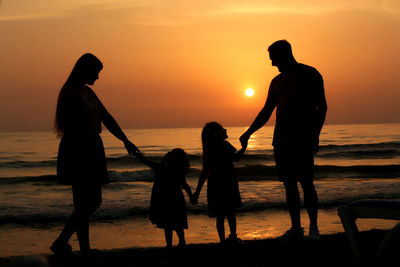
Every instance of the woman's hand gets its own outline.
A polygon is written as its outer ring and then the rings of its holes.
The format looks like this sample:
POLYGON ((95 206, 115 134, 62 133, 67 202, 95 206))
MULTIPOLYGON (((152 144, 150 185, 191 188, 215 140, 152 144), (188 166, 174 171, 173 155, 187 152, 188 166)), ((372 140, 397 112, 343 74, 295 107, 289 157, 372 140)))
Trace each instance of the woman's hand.
POLYGON ((134 156, 135 156, 140 153, 139 149, 134 144, 128 140, 127 140, 123 142, 125 143, 124 144, 127 151, 129 155, 134 156))

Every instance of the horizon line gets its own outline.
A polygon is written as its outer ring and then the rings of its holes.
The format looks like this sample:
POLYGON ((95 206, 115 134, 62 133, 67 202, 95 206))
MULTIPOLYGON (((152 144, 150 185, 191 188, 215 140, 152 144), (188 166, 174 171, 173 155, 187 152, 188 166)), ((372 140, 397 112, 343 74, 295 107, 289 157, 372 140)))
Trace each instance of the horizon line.
MULTIPOLYGON (((172 129, 189 129, 202 128, 204 125, 200 126, 190 126, 168 127, 147 127, 129 128, 125 128, 121 127, 123 131, 130 130, 151 130, 172 129)), ((329 125, 368 125, 389 124, 400 124, 400 120, 399 122, 369 122, 347 123, 344 122, 340 123, 325 123, 324 126, 329 125)), ((54 132, 55 134, 55 131, 51 129, 43 129, 41 130, 5 130, 7 131, 0 130, 0 134, 13 133, 39 132, 54 132)), ((240 127, 247 128, 251 125, 234 125, 236 126, 228 125, 224 125, 224 127, 229 127, 231 128, 236 127, 240 127)), ((265 125, 262 127, 273 127, 276 125, 265 125)), ((110 132, 103 125, 102 129, 108 132, 110 132)), ((104 132, 103 130, 102 133, 104 132)))

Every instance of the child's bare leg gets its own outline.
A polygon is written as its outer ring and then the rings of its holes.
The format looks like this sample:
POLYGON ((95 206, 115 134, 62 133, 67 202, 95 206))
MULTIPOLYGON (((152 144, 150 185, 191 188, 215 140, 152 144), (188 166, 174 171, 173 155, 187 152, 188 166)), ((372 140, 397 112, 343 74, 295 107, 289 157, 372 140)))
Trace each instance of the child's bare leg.
POLYGON ((185 238, 184 231, 183 229, 177 229, 176 231, 179 241, 179 246, 185 246, 186 244, 185 238))
POLYGON ((227 215, 227 217, 230 230, 230 237, 235 238, 237 237, 236 228, 237 224, 236 226, 236 218, 235 213, 231 213, 233 214, 227 215))
POLYGON ((166 244, 168 248, 171 248, 172 246, 172 230, 170 229, 164 229, 166 244))
POLYGON ((225 216, 220 216, 222 215, 218 216, 217 215, 216 222, 216 226, 217 230, 220 240, 221 244, 224 240, 225 242, 225 235, 224 222, 225 216))

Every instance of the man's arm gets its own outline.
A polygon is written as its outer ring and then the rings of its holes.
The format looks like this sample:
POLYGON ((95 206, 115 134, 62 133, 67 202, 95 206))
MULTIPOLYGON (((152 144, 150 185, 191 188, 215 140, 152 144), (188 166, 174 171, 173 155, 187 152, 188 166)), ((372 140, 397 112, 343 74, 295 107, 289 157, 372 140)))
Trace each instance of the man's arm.
POLYGON ((318 75, 316 79, 316 98, 314 114, 314 140, 313 149, 314 153, 317 153, 319 149, 319 136, 326 118, 327 108, 327 104, 325 96, 323 79, 321 75, 318 72, 318 75))
POLYGON ((242 147, 247 147, 247 142, 251 135, 267 123, 271 115, 277 104, 276 97, 275 89, 275 85, 276 81, 274 79, 271 83, 265 105, 264 106, 259 113, 247 131, 240 137, 240 141, 242 145, 242 147))

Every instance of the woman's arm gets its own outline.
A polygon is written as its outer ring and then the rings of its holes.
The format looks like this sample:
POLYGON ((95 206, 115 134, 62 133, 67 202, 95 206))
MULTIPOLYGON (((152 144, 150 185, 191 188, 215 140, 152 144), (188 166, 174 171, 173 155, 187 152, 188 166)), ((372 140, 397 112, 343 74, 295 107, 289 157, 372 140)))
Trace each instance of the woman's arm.
POLYGON ((106 109, 99 99, 96 97, 100 106, 101 114, 101 118, 103 123, 108 130, 117 138, 123 142, 126 149, 130 155, 136 155, 139 151, 137 147, 131 142, 128 139, 116 121, 113 117, 106 109))

